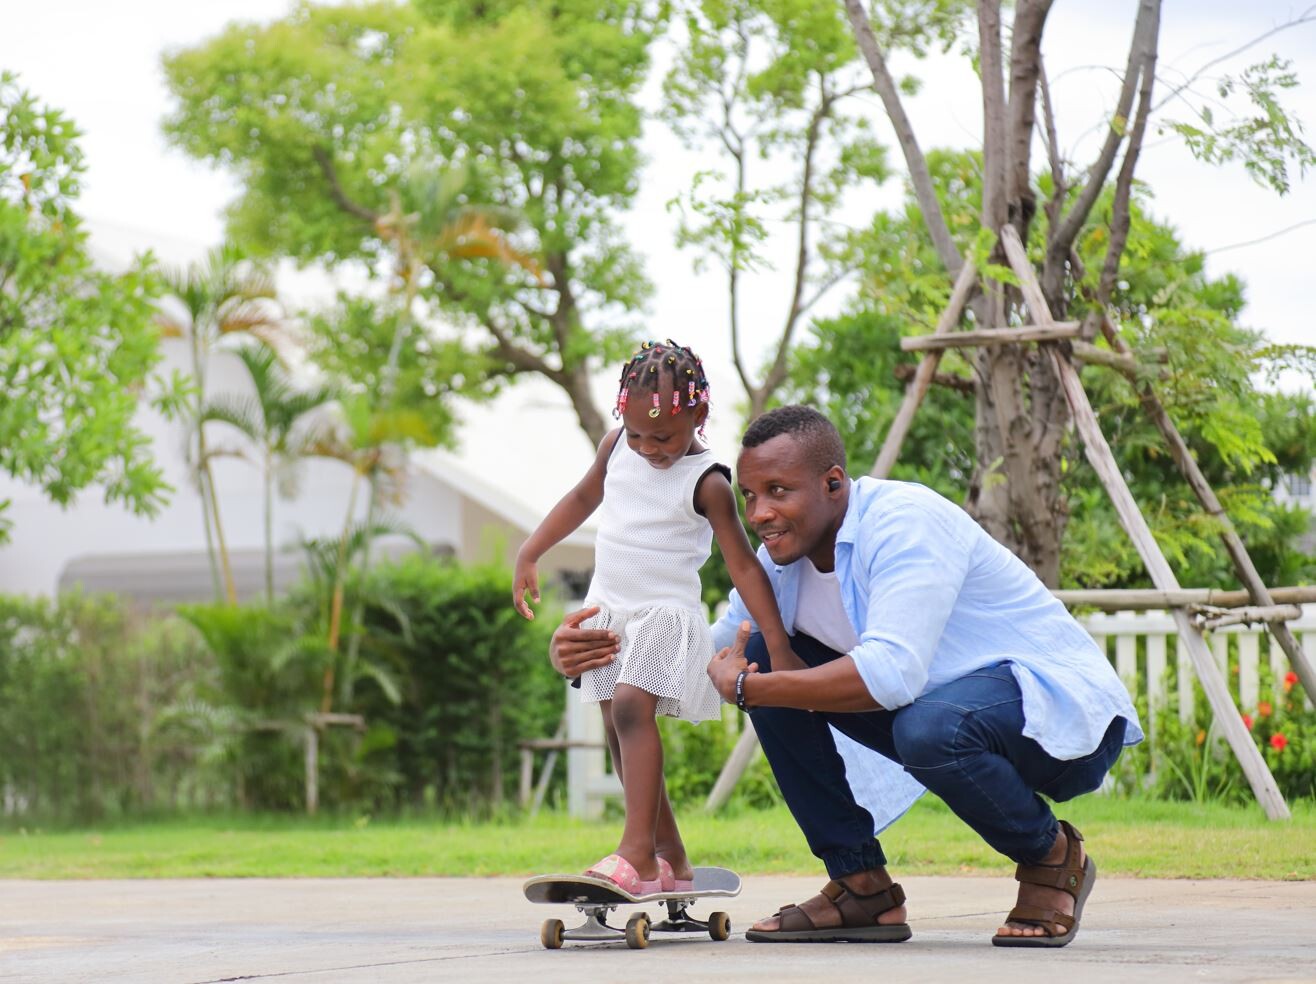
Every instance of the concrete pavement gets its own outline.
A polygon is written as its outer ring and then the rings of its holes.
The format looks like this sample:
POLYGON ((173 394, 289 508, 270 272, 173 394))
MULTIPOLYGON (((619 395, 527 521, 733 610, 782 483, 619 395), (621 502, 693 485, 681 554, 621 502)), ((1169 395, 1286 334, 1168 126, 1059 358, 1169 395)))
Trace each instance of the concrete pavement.
POLYGON ((519 879, 287 879, 46 882, 0 880, 0 982, 151 982, 278 981, 293 984, 432 982, 691 981, 879 980, 989 984, 1216 981, 1316 983, 1316 882, 1168 881, 1105 878, 1097 882, 1076 942, 1057 951, 997 949, 988 940, 1012 901, 1012 883, 1002 878, 904 878, 915 939, 899 945, 768 945, 747 943, 742 932, 756 917, 816 892, 822 877, 750 876, 740 897, 699 903, 696 916, 720 908, 731 914, 733 938, 725 942, 656 934, 647 950, 631 951, 622 944, 568 944, 558 952, 541 948, 537 928, 550 915, 578 922, 569 906, 536 906, 523 901, 519 879))

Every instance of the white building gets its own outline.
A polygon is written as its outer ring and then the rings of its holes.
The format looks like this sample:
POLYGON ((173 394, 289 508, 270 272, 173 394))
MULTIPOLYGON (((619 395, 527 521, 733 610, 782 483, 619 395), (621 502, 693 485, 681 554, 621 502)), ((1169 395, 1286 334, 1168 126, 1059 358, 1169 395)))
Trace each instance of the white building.
MULTIPOLYGON (((11 500, 5 517, 12 523, 10 542, 0 545, 0 594, 49 595, 78 584, 91 591, 114 591, 146 601, 206 600, 214 596, 200 500, 185 458, 185 427, 144 406, 137 417, 140 428, 152 438, 155 458, 174 490, 166 507, 154 518, 136 517, 121 505, 107 505, 99 488, 86 489, 66 510, 50 503, 39 490, 0 475, 0 501, 11 500)), ((451 453, 432 451, 414 454, 403 505, 391 511, 438 555, 450 555, 464 564, 500 560, 510 564, 520 543, 543 517, 508 491, 496 475, 478 474, 451 453)), ((276 582, 282 587, 298 576, 302 563, 301 540, 336 536, 343 529, 353 474, 347 465, 329 459, 310 459, 304 464, 295 499, 276 498, 273 513, 276 582)), ((261 472, 255 464, 231 457, 219 457, 213 463, 223 525, 240 599, 256 599, 264 590, 263 498, 261 472)), ((543 580, 592 568, 594 530, 584 527, 546 556, 540 566, 543 580)), ((232 353, 217 351, 210 356, 208 394, 249 391, 244 367, 232 353)), ((185 340, 167 339, 164 343, 164 369, 190 370, 185 340)), ((213 424, 206 426, 210 445, 241 447, 242 437, 230 428, 213 424)), ((408 539, 381 540, 378 551, 395 554, 415 547, 408 539)), ((366 495, 359 494, 356 520, 364 519, 366 495)))

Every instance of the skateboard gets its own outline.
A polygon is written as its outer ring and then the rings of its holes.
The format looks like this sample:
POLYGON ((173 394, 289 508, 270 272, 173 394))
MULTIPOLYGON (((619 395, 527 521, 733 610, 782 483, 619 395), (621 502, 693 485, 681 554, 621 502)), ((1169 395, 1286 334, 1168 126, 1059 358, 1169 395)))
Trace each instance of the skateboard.
POLYGON ((688 891, 633 896, 606 879, 576 875, 553 874, 535 877, 524 883, 525 898, 533 903, 570 904, 586 916, 585 923, 568 930, 561 919, 549 918, 541 926, 540 941, 546 949, 560 949, 565 940, 596 942, 625 941, 630 949, 647 947, 652 932, 688 933, 707 933, 713 941, 724 941, 729 937, 731 928, 728 913, 712 912, 706 922, 695 918, 686 911, 699 899, 737 896, 741 889, 741 879, 734 871, 717 867, 694 868, 693 888, 688 891), (631 915, 623 928, 607 924, 607 916, 620 905, 658 903, 666 906, 668 916, 660 922, 653 923, 645 911, 631 915))

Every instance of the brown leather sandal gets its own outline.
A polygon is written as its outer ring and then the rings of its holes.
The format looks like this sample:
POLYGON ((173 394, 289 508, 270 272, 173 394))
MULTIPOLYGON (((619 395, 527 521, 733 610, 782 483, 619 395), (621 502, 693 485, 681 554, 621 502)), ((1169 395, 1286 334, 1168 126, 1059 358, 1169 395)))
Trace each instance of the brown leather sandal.
POLYGON ((1090 854, 1080 866, 1078 860, 1082 835, 1068 822, 1061 819, 1060 824, 1067 837, 1066 857, 1060 865, 1018 865, 1014 876, 1017 882, 1059 889, 1071 895, 1075 902, 1073 916, 1049 908, 1032 905, 1016 905, 1005 921, 1041 927, 1047 935, 1023 937, 996 935, 992 938, 993 945, 1000 947, 1054 948, 1067 945, 1077 933, 1084 905, 1096 879, 1096 866, 1090 854))
POLYGON ((888 889, 869 895, 856 894, 839 881, 833 880, 823 887, 820 894, 829 900, 841 915, 842 925, 818 928, 806 912, 797 905, 784 906, 774 914, 780 921, 779 929, 772 931, 752 930, 746 931, 746 939, 755 942, 900 942, 909 939, 912 933, 907 923, 880 925, 877 918, 882 914, 905 903, 905 895, 900 885, 893 883, 888 889))

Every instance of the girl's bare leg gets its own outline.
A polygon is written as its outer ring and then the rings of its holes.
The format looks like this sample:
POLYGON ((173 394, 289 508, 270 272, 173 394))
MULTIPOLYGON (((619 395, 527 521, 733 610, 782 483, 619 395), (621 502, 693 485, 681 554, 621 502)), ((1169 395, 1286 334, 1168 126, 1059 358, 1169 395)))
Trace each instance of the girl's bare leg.
MULTIPOLYGON (((679 879, 689 879, 693 877, 693 870, 690 864, 665 787, 665 780, 659 790, 657 822, 655 828, 655 856, 665 858, 673 868, 674 876, 679 879)), ((600 702, 605 729, 605 733, 615 772, 625 788, 624 767, 618 735, 612 717, 612 701, 600 702)))
POLYGON ((655 716, 658 697, 627 684, 617 684, 609 711, 616 735, 626 812, 625 824, 617 852, 633 865, 641 879, 652 880, 659 876, 655 851, 659 803, 663 798, 662 749, 655 716))

